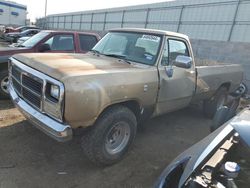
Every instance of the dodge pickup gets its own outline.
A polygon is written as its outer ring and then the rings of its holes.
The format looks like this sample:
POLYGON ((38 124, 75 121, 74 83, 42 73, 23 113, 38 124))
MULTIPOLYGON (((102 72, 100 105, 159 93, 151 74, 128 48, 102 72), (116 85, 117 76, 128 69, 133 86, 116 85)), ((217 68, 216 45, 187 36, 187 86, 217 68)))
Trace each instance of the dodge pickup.
POLYGON ((189 38, 182 34, 165 31, 127 28, 128 29, 114 29, 108 32, 95 46, 91 51, 86 54, 17 54, 10 59, 9 74, 10 83, 9 90, 12 100, 19 110, 37 127, 58 141, 67 141, 78 131, 82 132, 81 144, 84 153, 92 162, 102 165, 110 165, 120 160, 130 147, 135 137, 138 123, 147 118, 153 117, 183 108, 196 101, 204 101, 204 111, 207 116, 212 117, 218 108, 226 102, 227 94, 235 90, 242 82, 243 72, 241 66, 232 64, 228 65, 224 64, 211 66, 196 66, 189 38))
POLYGON ((64 52, 73 53, 85 53, 91 49, 100 39, 99 35, 92 33, 79 32, 71 31, 41 31, 41 32, 33 36, 23 43, 13 47, 4 47, 0 48, 0 99, 8 98, 8 92, 7 88, 8 82, 8 59, 13 55, 19 53, 49 52, 54 53, 60 53, 64 52))

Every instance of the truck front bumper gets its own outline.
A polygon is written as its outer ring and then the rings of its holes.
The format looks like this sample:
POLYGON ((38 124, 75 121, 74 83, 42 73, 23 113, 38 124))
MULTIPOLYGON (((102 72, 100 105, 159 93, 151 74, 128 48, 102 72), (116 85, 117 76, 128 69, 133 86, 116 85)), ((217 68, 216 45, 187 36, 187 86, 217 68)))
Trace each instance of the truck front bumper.
POLYGON ((70 126, 68 125, 63 124, 57 121, 38 111, 31 106, 21 98, 18 96, 13 87, 12 84, 9 84, 9 92, 12 100, 15 105, 19 110, 32 124, 45 133, 49 136, 60 142, 64 142, 70 140, 72 137, 72 130, 70 126))

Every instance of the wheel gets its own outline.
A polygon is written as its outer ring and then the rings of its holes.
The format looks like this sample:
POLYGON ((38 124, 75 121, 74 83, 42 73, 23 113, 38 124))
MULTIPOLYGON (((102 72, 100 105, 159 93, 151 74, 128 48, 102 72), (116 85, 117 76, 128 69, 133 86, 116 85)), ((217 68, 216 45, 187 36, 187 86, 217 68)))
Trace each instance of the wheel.
POLYGON ((203 106, 204 115, 209 118, 213 118, 217 110, 218 109, 226 104, 227 100, 228 92, 227 88, 223 87, 220 87, 215 94, 211 99, 207 100, 204 101, 203 106))
POLYGON ((247 84, 241 83, 237 89, 231 94, 233 97, 238 97, 243 96, 243 97, 248 93, 248 89, 246 85, 247 84))
POLYGON ((239 105, 240 101, 240 98, 239 98, 231 101, 231 104, 227 106, 223 106, 218 109, 217 110, 213 118, 212 125, 210 128, 211 133, 212 132, 219 127, 232 118, 237 114, 237 109, 239 105))
POLYGON ((4 70, 0 72, 0 99, 7 99, 9 98, 8 85, 9 80, 8 77, 8 70, 4 70))
POLYGON ((247 84, 241 83, 238 89, 237 89, 239 93, 243 96, 247 94, 248 93, 248 89, 246 85, 247 84))
POLYGON ((135 138, 137 126, 136 118, 133 112, 127 108, 123 106, 116 106, 112 107, 103 113, 98 119, 93 128, 89 130, 86 134, 82 136, 82 140, 81 144, 85 155, 86 155, 89 160, 98 165, 111 165, 121 160, 129 148, 135 138))

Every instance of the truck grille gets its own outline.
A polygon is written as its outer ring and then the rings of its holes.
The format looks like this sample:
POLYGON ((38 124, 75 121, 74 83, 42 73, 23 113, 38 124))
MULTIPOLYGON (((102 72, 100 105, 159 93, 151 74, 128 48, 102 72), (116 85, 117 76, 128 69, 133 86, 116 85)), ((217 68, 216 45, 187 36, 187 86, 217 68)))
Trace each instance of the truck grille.
POLYGON ((43 81, 40 79, 32 75, 30 75, 25 72, 16 66, 15 67, 13 64, 11 73, 12 79, 12 83, 15 90, 18 94, 21 97, 27 102, 33 106, 39 109, 41 109, 42 96, 43 86, 43 81))

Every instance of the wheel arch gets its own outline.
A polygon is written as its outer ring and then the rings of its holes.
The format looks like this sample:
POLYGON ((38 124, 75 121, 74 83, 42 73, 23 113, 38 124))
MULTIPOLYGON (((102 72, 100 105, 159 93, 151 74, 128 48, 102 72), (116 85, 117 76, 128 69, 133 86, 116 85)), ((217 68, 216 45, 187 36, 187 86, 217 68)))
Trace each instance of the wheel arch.
POLYGON ((142 110, 144 109, 140 103, 140 102, 134 99, 131 99, 129 100, 116 102, 108 105, 99 113, 98 117, 99 117, 103 114, 108 110, 111 108, 112 108, 119 105, 122 106, 127 107, 129 109, 134 113, 137 120, 138 121, 140 119, 142 110))
POLYGON ((222 88, 226 88, 229 92, 231 86, 231 82, 226 82, 222 84, 221 84, 219 88, 218 89, 222 88))

